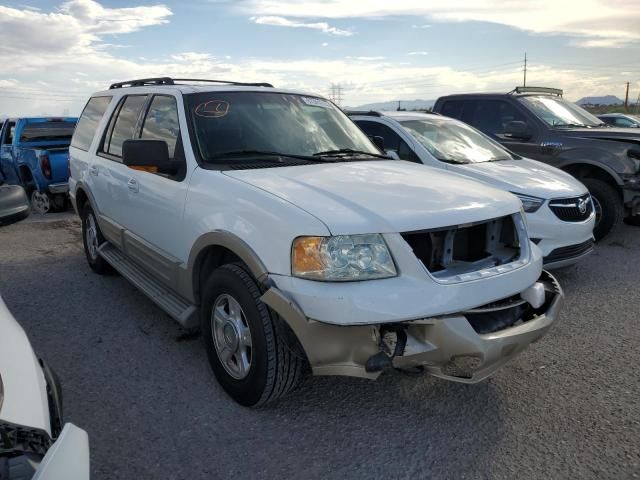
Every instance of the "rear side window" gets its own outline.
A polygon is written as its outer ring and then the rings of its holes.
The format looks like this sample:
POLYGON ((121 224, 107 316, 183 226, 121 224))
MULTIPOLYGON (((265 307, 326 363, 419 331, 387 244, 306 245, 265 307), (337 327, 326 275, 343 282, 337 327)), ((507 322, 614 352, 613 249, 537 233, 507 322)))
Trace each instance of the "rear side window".
POLYGON ((113 97, 107 96, 101 97, 92 97, 85 107, 77 124, 71 140, 71 146, 75 147, 84 151, 88 151, 95 135, 98 126, 112 98, 113 97))
POLYGON ((162 140, 166 142, 168 146, 169 156, 174 159, 177 141, 179 133, 179 123, 176 99, 172 96, 156 95, 153 99, 146 115, 140 137, 141 139, 154 140, 162 140))
POLYGON ((112 117, 103 148, 104 152, 117 157, 122 157, 122 145, 124 141, 135 138, 136 129, 140 115, 147 99, 147 95, 131 95, 124 98, 120 108, 112 117))

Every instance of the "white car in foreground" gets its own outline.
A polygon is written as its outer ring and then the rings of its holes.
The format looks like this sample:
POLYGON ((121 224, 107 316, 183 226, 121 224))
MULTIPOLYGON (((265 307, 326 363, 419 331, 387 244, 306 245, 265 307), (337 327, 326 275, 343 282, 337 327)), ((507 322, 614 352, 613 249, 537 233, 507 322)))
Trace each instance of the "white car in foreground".
POLYGON ((63 426, 60 388, 55 376, 43 361, 37 358, 24 331, 15 320, 0 297, 0 480, 88 480, 90 475, 88 436, 85 431, 69 423, 63 426))
POLYGON ((457 120, 435 114, 401 112, 351 112, 350 116, 368 136, 384 138, 384 149, 395 152, 401 159, 415 162, 461 174, 517 195, 521 200, 526 213, 529 234, 533 242, 542 250, 545 268, 550 269, 571 265, 588 255, 593 250, 593 230, 595 223, 595 212, 587 188, 574 177, 561 170, 537 161, 519 157, 471 126, 457 120))
POLYGON ((85 251, 89 266, 99 275, 113 267, 185 327, 200 324, 211 367, 223 388, 240 404, 254 406, 271 402, 294 388, 308 364, 314 374, 345 375, 375 378, 388 368, 419 368, 451 380, 477 383, 547 333, 559 313, 563 293, 554 278, 543 270, 540 250, 529 241, 520 201, 513 195, 458 175, 386 158, 338 107, 318 96, 273 88, 269 85, 216 82, 206 85, 163 77, 118 83, 88 100, 71 142, 70 198, 82 220, 85 251))

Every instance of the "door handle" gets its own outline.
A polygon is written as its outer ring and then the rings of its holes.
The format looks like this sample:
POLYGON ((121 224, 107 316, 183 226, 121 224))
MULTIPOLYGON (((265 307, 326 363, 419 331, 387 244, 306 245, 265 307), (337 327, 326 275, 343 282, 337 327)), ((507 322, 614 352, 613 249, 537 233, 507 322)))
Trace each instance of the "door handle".
POLYGON ((92 175, 96 176, 99 174, 99 170, 97 166, 93 165, 89 167, 89 173, 92 175))
POLYGON ((127 183, 128 189, 133 192, 136 193, 139 191, 139 186, 137 180, 134 178, 130 178, 127 183))

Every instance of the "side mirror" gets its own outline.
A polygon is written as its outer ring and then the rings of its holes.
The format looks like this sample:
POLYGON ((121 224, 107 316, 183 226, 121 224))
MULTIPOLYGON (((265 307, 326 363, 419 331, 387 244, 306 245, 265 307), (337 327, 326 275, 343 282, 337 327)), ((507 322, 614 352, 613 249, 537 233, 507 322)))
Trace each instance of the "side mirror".
POLYGON ((382 151, 384 151, 384 137, 380 136, 370 136, 371 141, 382 151))
POLYGON ((130 167, 144 167, 151 168, 155 167, 159 170, 164 171, 175 169, 176 165, 169 157, 167 142, 160 140, 137 140, 127 140, 123 142, 122 151, 122 163, 130 167))
POLYGON ((512 121, 506 124, 504 134, 506 136, 518 139, 526 140, 532 137, 532 135, 526 122, 520 121, 512 121))

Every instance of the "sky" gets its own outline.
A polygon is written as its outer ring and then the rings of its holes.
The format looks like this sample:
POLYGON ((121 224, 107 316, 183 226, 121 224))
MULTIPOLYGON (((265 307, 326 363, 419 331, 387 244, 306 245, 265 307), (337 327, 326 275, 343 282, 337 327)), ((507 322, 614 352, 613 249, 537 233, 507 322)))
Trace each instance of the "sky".
POLYGON ((78 115, 90 94, 114 82, 140 77, 160 76, 270 82, 276 86, 330 96, 332 85, 340 85, 344 107, 391 100, 434 99, 441 95, 459 92, 508 91, 522 83, 524 55, 528 58, 527 84, 563 88, 567 98, 574 101, 584 96, 613 94, 623 98, 626 82, 630 82, 630 100, 636 103, 640 89, 640 0, 336 0, 314 1, 284 0, 198 0, 158 3, 152 0, 112 1, 77 0, 61 1, 0 0, 0 115, 78 115))

